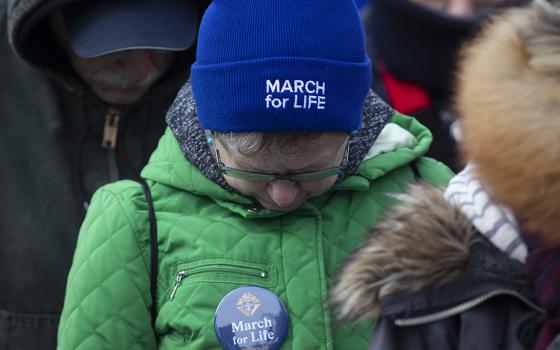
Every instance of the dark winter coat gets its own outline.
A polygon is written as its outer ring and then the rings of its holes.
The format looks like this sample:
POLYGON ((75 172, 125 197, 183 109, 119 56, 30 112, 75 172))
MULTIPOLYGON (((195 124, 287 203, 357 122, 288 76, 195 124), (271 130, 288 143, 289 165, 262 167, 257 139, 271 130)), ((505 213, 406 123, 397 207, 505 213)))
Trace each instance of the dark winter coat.
POLYGON ((461 169, 456 142, 452 134, 452 125, 455 120, 451 98, 453 91, 457 54, 462 43, 469 39, 476 30, 483 17, 482 14, 468 17, 450 16, 410 0, 370 0, 364 21, 366 32, 368 54, 374 65, 373 89, 398 111, 415 117, 424 125, 428 127, 434 136, 434 141, 427 155, 445 163, 457 171, 461 169))
POLYGON ((370 234, 368 242, 350 258, 342 272, 332 299, 338 305, 342 319, 377 319, 370 343, 370 349, 397 350, 497 349, 512 350, 530 349, 543 318, 541 310, 535 305, 523 271, 523 265, 502 252, 474 229, 469 220, 458 208, 448 203, 439 191, 426 185, 411 187, 410 194, 397 197, 402 201, 370 234))
POLYGON ((171 71, 138 102, 121 109, 109 106, 102 102, 73 73, 62 51, 54 40, 48 22, 48 12, 65 2, 61 0, 0 0, 0 194, 0 282, 0 349, 54 349, 57 326, 62 306, 66 279, 76 242, 79 226, 84 217, 86 205, 95 189, 104 184, 123 178, 138 178, 139 172, 154 148, 165 127, 164 115, 179 88, 187 78, 192 51, 181 55, 176 61, 171 71), (114 114, 121 116, 115 148, 101 146, 105 119, 114 114))

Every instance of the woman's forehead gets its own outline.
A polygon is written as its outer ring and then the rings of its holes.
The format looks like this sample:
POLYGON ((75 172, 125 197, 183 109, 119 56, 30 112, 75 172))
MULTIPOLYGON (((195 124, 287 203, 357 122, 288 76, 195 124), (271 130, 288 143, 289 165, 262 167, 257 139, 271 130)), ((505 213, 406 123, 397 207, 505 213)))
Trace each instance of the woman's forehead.
POLYGON ((216 134, 216 139, 226 148, 231 151, 246 155, 252 155, 258 152, 262 154, 269 152, 270 153, 290 155, 291 154, 298 154, 310 147, 321 146, 327 145, 333 143, 340 143, 347 137, 348 133, 342 132, 312 132, 308 133, 300 132, 257 132, 253 133, 242 133, 216 134))
POLYGON ((280 146, 272 144, 269 148, 261 150, 250 155, 245 155, 238 152, 230 152, 230 158, 239 164, 253 169, 272 170, 278 171, 283 170, 287 170, 294 171, 308 168, 333 166, 339 159, 341 150, 348 135, 341 133, 326 133, 316 138, 311 139, 307 141, 303 140, 297 143, 297 149, 288 145, 289 150, 283 149, 280 146))

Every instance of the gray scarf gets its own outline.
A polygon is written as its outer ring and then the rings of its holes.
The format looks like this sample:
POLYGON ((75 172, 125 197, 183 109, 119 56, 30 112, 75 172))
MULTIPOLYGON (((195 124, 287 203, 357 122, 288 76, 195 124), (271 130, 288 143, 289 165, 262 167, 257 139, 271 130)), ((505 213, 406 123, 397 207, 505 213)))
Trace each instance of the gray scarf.
MULTIPOLYGON (((179 92, 174 102, 167 113, 166 120, 174 134, 186 159, 199 169, 206 177, 228 190, 234 191, 226 182, 218 167, 212 151, 207 142, 207 136, 198 119, 195 100, 190 82, 187 82, 179 92)), ((383 128, 394 113, 393 109, 384 102, 370 90, 365 102, 361 126, 356 134, 352 135, 350 142, 349 157, 348 165, 339 176, 337 182, 341 182, 355 172, 383 128)))

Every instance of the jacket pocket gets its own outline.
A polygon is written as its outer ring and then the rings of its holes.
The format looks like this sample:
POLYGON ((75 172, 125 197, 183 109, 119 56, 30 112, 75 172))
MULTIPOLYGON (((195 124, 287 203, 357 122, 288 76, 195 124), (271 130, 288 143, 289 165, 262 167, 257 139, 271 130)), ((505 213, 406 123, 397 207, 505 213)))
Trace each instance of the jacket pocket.
POLYGON ((236 260, 224 258, 202 258, 179 263, 171 277, 169 296, 169 301, 173 300, 179 291, 189 285, 201 283, 214 283, 244 285, 254 285, 269 288, 275 287, 277 282, 277 271, 274 265, 261 262, 242 260, 236 260))

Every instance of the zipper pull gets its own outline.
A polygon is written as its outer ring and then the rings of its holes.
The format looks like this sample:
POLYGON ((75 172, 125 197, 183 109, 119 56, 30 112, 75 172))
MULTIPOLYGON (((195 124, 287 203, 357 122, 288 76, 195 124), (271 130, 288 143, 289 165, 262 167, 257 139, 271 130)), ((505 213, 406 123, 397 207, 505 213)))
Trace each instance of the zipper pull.
POLYGON ((186 276, 187 278, 187 271, 181 271, 178 273, 177 274, 174 286, 170 295, 169 301, 171 301, 174 299, 176 292, 182 281, 186 276))
POLYGON ((116 108, 110 107, 105 117, 105 121, 103 133, 102 143, 102 147, 114 150, 117 144, 118 129, 120 118, 120 110, 116 108))

